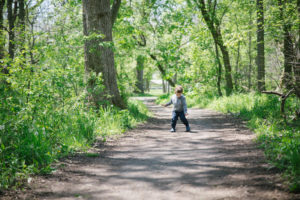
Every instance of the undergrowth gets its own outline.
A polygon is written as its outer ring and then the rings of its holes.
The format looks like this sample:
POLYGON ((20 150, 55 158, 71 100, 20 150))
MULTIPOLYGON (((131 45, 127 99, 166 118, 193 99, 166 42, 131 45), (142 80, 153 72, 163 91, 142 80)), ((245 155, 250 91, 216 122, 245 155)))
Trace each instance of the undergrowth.
POLYGON ((9 118, 3 118, 0 120, 1 124, 0 129, 0 191, 10 188, 17 188, 21 186, 31 174, 42 174, 52 172, 51 164, 61 157, 67 155, 71 152, 88 149, 95 140, 97 138, 104 140, 109 136, 121 133, 133 127, 139 123, 146 120, 149 114, 145 105, 141 102, 134 100, 128 100, 128 109, 123 110, 113 107, 109 107, 103 108, 98 111, 91 109, 87 109, 83 102, 77 99, 73 99, 64 109, 43 109, 32 111, 30 107, 22 110, 18 110, 15 115, 9 115, 9 118))

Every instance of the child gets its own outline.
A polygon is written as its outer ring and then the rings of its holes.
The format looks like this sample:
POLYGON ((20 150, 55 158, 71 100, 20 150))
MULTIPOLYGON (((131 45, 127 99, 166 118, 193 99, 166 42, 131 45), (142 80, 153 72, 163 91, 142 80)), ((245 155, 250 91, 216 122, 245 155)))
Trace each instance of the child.
POLYGON ((176 129, 175 129, 178 118, 179 116, 181 120, 185 125, 186 127, 186 132, 190 132, 190 129, 189 124, 185 116, 187 116, 188 115, 187 110, 186 98, 182 95, 183 91, 183 90, 182 86, 177 86, 175 89, 175 93, 171 98, 171 100, 166 104, 161 105, 165 107, 170 105, 173 104, 172 121, 171 125, 172 127, 170 131, 172 132, 176 132, 176 129))

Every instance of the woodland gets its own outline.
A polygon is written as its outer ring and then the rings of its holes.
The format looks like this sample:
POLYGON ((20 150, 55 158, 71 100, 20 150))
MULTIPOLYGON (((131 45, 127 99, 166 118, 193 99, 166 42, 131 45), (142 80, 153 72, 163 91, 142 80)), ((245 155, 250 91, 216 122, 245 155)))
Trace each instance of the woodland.
POLYGON ((158 96, 156 102, 160 103, 168 100, 176 85, 182 85, 190 107, 207 108, 230 114, 247 121, 247 125, 257 136, 255 141, 264 150, 267 162, 281 171, 283 179, 292 192, 300 191, 300 39, 300 0, 52 0, 0 0, 0 191, 22 187, 32 174, 47 174, 53 171, 52 164, 61 158, 78 151, 85 151, 97 140, 104 140, 112 135, 120 134, 146 120, 151 114, 143 103, 132 98, 132 96, 158 96), (153 77, 157 77, 161 83, 158 89, 153 89, 153 77))

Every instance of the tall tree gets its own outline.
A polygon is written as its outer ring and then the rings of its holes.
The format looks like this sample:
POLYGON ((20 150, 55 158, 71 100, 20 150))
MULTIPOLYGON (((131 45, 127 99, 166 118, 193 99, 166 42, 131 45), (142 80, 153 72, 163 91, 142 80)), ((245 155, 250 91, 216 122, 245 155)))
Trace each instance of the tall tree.
POLYGON ((217 84, 218 92, 219 96, 222 96, 223 95, 221 90, 221 86, 222 70, 222 66, 219 56, 219 52, 218 47, 216 42, 214 42, 215 46, 216 58, 218 68, 217 79, 217 84))
POLYGON ((110 0, 83 0, 83 16, 84 34, 88 39, 85 40, 84 48, 85 50, 85 69, 88 74, 92 73, 96 73, 96 75, 102 74, 103 82, 105 87, 104 92, 95 90, 96 86, 96 80, 89 80, 89 87, 92 94, 92 100, 95 104, 95 105, 99 106, 99 102, 106 100, 117 106, 121 108, 125 108, 126 106, 122 98, 121 98, 117 84, 115 63, 114 60, 114 53, 112 47, 112 27, 116 19, 119 8, 120 8, 121 0, 115 0, 111 9, 110 0))
POLYGON ((17 16, 18 6, 18 2, 13 0, 7 0, 7 8, 8 16, 7 14, 9 28, 8 32, 9 38, 9 44, 8 49, 9 57, 12 59, 14 59, 15 53, 15 23, 17 16))
POLYGON ((286 1, 282 2, 282 0, 278 0, 278 4, 280 12, 280 19, 282 23, 284 37, 284 45, 283 49, 284 59, 284 69, 283 74, 281 78, 281 83, 282 87, 290 90, 291 89, 293 84, 292 77, 292 68, 294 61, 295 56, 294 49, 294 45, 292 36, 291 31, 291 23, 285 23, 285 7, 286 1))
POLYGON ((298 40, 296 45, 296 49, 297 53, 296 62, 293 66, 293 68, 295 79, 295 90, 296 94, 300 99, 300 0, 297 0, 298 19, 297 23, 298 21, 298 40))
POLYGON ((252 86, 251 78, 252 76, 252 52, 251 54, 252 50, 252 33, 251 28, 253 24, 252 21, 252 10, 250 7, 249 12, 249 23, 248 40, 248 55, 249 59, 248 72, 247 77, 248 75, 248 88, 249 92, 252 86))
POLYGON ((4 57, 5 51, 5 43, 4 26, 4 10, 5 0, 0 0, 0 69, 2 69, 4 73, 7 73, 5 69, 3 67, 1 63, 1 61, 4 57))
POLYGON ((226 95, 228 96, 232 93, 233 87, 231 69, 230 59, 228 49, 223 40, 220 28, 220 20, 217 18, 216 13, 217 0, 214 0, 213 4, 211 0, 208 2, 209 6, 206 6, 205 1, 203 0, 194 0, 197 5, 201 11, 203 17, 212 35, 214 40, 218 45, 219 46, 222 53, 224 66, 225 68, 226 91, 226 95))
POLYGON ((263 0, 257 0, 257 68, 257 82, 258 90, 261 91, 265 90, 265 55, 264 48, 265 50, 264 43, 264 5, 263 0))
POLYGON ((139 55, 137 58, 137 65, 136 69, 137 75, 137 80, 136 85, 139 91, 139 92, 144 93, 144 77, 143 79, 144 71, 144 65, 145 57, 143 55, 139 55))
MULTIPOLYGON (((26 16, 25 7, 25 0, 19 0, 19 16, 18 14, 19 20, 20 34, 20 38, 21 52, 25 50, 24 46, 26 37, 25 36, 26 33, 25 32, 26 25, 25 22, 25 14, 26 16)), ((23 52, 23 56, 25 56, 25 52, 23 52)))
MULTIPOLYGON (((138 54, 136 62, 137 61, 136 71, 137 79, 136 86, 139 91, 139 92, 144 93, 144 67, 145 57, 143 55, 139 55, 138 54)), ((136 41, 138 46, 141 47, 145 47, 147 43, 146 40, 146 36, 145 38, 144 34, 139 34, 139 39, 134 36, 133 37, 136 41)))

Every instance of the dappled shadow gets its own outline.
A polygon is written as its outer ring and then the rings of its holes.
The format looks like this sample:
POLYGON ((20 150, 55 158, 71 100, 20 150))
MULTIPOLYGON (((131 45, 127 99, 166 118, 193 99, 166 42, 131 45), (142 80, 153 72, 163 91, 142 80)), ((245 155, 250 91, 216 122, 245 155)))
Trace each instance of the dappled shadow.
POLYGON ((118 141, 116 145, 101 145, 95 150, 99 152, 100 157, 92 157, 76 156, 64 161, 72 166, 62 169, 61 173, 54 174, 49 177, 49 182, 57 180, 65 173, 71 179, 61 180, 60 186, 70 185, 68 192, 60 191, 49 193, 43 191, 36 193, 37 197, 48 199, 59 199, 77 197, 84 199, 173 199, 169 196, 175 194, 174 198, 180 199, 184 197, 188 199, 198 199, 199 195, 205 199, 299 199, 297 195, 292 196, 286 193, 279 181, 275 178, 278 171, 268 168, 262 153, 252 141, 250 136, 251 132, 244 127, 236 124, 227 116, 216 113, 194 109, 189 119, 193 132, 189 133, 169 133, 169 109, 156 106, 149 101, 147 106, 154 112, 155 116, 149 119, 149 122, 128 133, 118 141), (159 114, 164 111, 165 115, 159 114), (73 181, 76 176, 76 182, 73 181))

